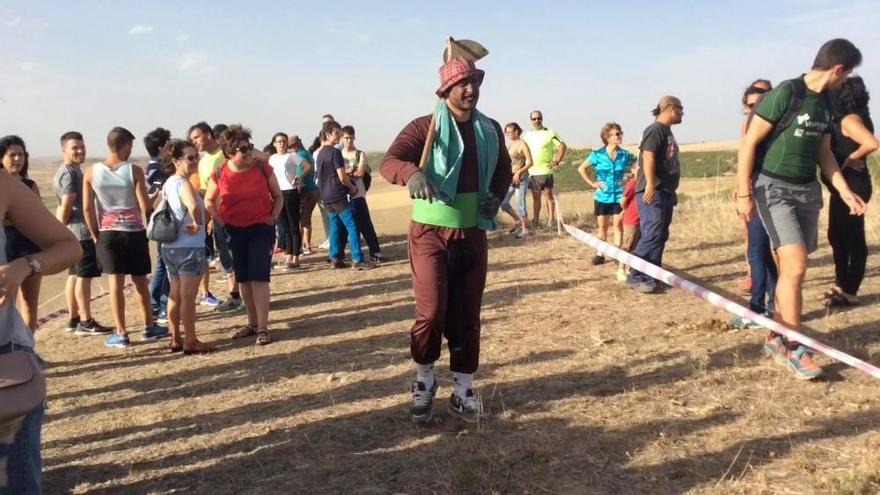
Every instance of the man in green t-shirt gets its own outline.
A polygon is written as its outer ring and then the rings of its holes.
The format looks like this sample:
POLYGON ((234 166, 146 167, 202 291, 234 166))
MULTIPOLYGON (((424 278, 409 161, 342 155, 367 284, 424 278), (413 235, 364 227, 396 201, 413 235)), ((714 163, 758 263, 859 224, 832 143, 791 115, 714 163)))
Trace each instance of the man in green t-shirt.
POLYGON ((542 194, 547 204, 549 215, 548 226, 552 226, 556 218, 555 206, 553 197, 554 173, 563 159, 567 150, 567 146, 556 132, 543 126, 543 115, 538 109, 530 113, 532 129, 521 136, 529 148, 533 161, 533 165, 530 169, 530 187, 532 191, 534 217, 532 221, 534 226, 539 226, 542 194))
MULTIPOLYGON (((862 215, 866 204, 850 190, 836 162, 830 146, 831 115, 826 91, 839 88, 853 69, 861 63, 861 53, 850 41, 835 38, 820 48, 810 72, 794 80, 786 81, 767 94, 756 109, 740 148, 737 175, 737 211, 746 222, 757 213, 766 229, 772 245, 778 256, 779 274, 776 291, 776 321, 796 331, 799 327, 803 303, 802 288, 809 253, 817 249, 819 212, 822 206, 821 188, 816 178, 817 163, 849 207, 851 214, 862 215), (756 153, 760 143, 767 150, 762 159, 756 164, 756 153), (802 104, 796 113, 789 112, 789 106, 802 99, 802 104), (781 130, 775 128, 779 122, 790 122, 781 130)), ((811 379, 822 375, 822 368, 814 361, 808 348, 771 331, 765 341, 764 349, 770 356, 792 368, 800 379, 811 379)))

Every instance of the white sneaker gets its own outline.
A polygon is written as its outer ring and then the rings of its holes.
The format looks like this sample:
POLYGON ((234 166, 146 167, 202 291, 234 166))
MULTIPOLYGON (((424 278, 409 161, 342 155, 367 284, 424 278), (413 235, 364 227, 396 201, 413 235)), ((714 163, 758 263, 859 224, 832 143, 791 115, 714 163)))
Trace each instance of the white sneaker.
POLYGON ((330 245, 329 240, 326 240, 320 244, 318 248, 318 249, 323 250, 329 250, 330 245))
POLYGON ((429 423, 432 417, 432 406, 434 397, 438 388, 438 383, 435 378, 432 388, 428 390, 423 382, 419 381, 412 382, 411 395, 412 393, 412 403, 410 409, 411 416, 414 422, 419 423, 429 423))
POLYGON ((460 397, 454 393, 451 395, 449 407, 450 411, 463 420, 472 423, 478 422, 482 417, 482 413, 478 399, 472 388, 468 389, 464 397, 460 397))

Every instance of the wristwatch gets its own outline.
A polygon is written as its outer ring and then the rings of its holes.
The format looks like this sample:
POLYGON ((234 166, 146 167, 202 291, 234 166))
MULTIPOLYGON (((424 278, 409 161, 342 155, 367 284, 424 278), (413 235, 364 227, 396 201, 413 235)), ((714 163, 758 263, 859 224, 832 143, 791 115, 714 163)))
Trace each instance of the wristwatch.
POLYGON ((41 261, 36 258, 29 255, 22 257, 27 260, 28 264, 32 271, 32 274, 36 274, 38 275, 42 273, 43 265, 41 261))

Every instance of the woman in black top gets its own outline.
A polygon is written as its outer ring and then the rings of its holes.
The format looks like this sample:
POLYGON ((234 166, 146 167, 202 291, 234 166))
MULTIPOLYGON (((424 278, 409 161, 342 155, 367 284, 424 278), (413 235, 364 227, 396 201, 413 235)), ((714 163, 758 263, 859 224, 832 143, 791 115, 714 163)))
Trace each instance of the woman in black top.
MULTIPOLYGON (((868 109, 869 96, 861 77, 850 77, 833 97, 834 103, 833 129, 831 148, 850 189, 867 203, 872 195, 871 178, 866 163, 867 156, 878 148, 878 140, 873 136, 874 128, 868 109)), ((835 267, 835 286, 823 295, 826 304, 830 306, 848 306, 857 302, 856 294, 864 277, 868 252, 866 243, 864 215, 849 215, 849 208, 841 199, 835 188, 830 187, 828 240, 832 248, 835 267)), ((823 175, 823 182, 829 185, 823 175)))
MULTIPOLYGON (((11 135, 0 138, 0 157, 4 171, 19 179, 26 185, 39 197, 41 192, 34 181, 28 178, 28 155, 24 141, 18 136, 11 135)), ((35 274, 25 279, 20 288, 22 296, 19 300, 19 310, 29 328, 33 331, 36 331, 38 302, 41 282, 41 275, 35 274)), ((6 252, 7 260, 10 261, 38 253, 41 249, 22 234, 8 221, 4 218, 4 229, 7 241, 6 246, 6 252)))

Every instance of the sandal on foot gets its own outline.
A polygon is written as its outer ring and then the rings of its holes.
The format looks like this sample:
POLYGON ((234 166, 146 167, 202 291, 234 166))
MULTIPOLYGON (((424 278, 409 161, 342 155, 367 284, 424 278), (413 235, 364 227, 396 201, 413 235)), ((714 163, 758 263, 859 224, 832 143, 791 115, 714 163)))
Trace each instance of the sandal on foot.
POLYGON ((242 327, 232 335, 233 338, 242 338, 252 336, 257 334, 257 330, 253 327, 247 325, 242 327))
POLYGON ((184 355, 202 354, 206 354, 211 353, 215 351, 214 347, 206 343, 200 341, 190 348, 183 347, 183 351, 184 355))
POLYGON ((271 343, 271 339, 268 332, 263 330, 256 332, 257 337, 255 343, 256 345, 263 346, 271 343))
POLYGON ((175 353, 183 351, 183 344, 178 341, 178 342, 171 341, 167 346, 168 350, 173 353, 175 353))

